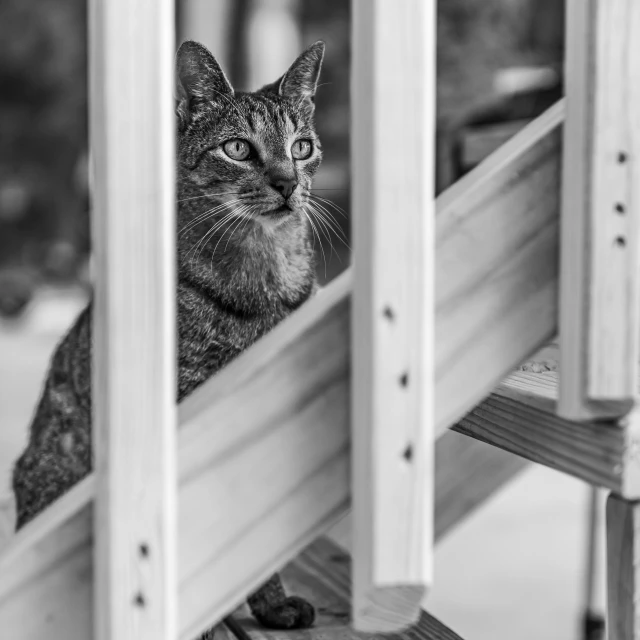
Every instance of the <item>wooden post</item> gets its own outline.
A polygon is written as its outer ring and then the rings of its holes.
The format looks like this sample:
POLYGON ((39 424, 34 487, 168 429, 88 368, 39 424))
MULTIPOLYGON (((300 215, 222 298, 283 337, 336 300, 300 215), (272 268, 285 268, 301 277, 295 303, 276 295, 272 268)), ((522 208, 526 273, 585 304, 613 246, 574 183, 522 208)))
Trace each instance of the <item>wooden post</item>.
POLYGON ((435 50, 435 2, 420 0, 361 0, 353 3, 352 130, 352 159, 354 224, 354 282, 352 326, 353 361, 352 372, 352 460, 354 560, 353 624, 357 630, 386 632, 400 629, 416 621, 424 594, 431 580, 433 524, 433 422, 434 242, 435 50))
POLYGON ((173 86, 174 48, 174 0, 94 0, 90 3, 91 47, 91 141, 95 172, 93 235, 97 277, 93 317, 94 356, 93 391, 94 448, 97 480, 95 518, 95 639, 100 640, 173 640, 177 637, 176 504, 175 256, 175 170, 173 86))
POLYGON ((607 618, 607 640, 637 640, 640 636, 640 547, 638 543, 640 534, 640 503, 627 501, 618 496, 610 495, 607 501, 606 515, 607 521, 607 596, 608 603, 607 618))
POLYGON ((559 411, 564 417, 577 420, 619 417, 629 412, 636 394, 638 370, 640 267, 639 239, 640 223, 640 91, 637 80, 640 73, 640 4, 631 0, 568 0, 566 61, 567 115, 564 133, 563 208, 561 235, 560 322, 560 394, 559 411))

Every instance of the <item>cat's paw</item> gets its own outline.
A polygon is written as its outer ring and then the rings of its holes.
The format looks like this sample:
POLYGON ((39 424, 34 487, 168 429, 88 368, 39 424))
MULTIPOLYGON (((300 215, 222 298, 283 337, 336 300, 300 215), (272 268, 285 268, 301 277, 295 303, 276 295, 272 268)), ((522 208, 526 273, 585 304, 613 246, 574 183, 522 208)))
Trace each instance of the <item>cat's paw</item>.
POLYGON ((315 619, 315 611, 313 606, 308 602, 302 598, 297 596, 289 596, 282 602, 276 606, 270 608, 256 616, 258 622, 265 627, 273 629, 298 629, 309 628, 313 623, 315 619))

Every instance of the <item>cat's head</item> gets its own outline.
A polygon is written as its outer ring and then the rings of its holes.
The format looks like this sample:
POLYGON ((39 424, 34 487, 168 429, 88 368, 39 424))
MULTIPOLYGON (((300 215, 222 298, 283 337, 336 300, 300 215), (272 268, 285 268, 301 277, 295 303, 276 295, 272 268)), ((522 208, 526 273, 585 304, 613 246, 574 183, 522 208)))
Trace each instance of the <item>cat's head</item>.
POLYGON ((314 98, 324 53, 324 43, 317 42, 304 51, 278 80, 254 93, 236 92, 211 53, 199 43, 188 41, 181 45, 177 55, 176 92, 178 125, 178 162, 180 199, 184 202, 189 198, 188 214, 201 216, 212 210, 205 218, 211 227, 226 217, 228 224, 236 217, 274 233, 280 227, 303 219, 312 179, 321 162, 321 147, 314 125, 314 98))

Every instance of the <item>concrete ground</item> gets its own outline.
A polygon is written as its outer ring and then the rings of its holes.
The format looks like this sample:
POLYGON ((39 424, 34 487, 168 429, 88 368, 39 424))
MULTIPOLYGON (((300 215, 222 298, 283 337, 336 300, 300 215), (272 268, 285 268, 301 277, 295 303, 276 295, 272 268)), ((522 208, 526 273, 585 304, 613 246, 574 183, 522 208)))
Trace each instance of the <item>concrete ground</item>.
MULTIPOLYGON (((578 626, 583 597, 588 493, 585 484, 536 465, 507 486, 488 504, 449 535, 437 548, 435 585, 427 601, 429 610, 468 640, 581 640, 578 626)), ((83 303, 82 295, 74 291, 41 293, 23 321, 16 325, 0 323, 0 499, 9 492, 9 472, 11 463, 23 446, 30 417, 37 399, 50 354, 57 340, 69 325, 83 303)))

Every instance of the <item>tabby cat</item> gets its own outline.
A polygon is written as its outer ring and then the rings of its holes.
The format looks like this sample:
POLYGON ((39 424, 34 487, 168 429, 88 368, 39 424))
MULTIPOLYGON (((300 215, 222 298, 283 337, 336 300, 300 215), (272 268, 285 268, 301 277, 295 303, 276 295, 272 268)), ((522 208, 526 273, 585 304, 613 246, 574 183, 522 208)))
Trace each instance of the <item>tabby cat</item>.
MULTIPOLYGON (((235 92, 211 53, 199 43, 187 41, 178 50, 176 77, 178 215, 177 241, 178 263, 177 307, 178 311, 178 402, 302 304, 316 291, 315 259, 305 207, 309 200, 311 181, 321 162, 321 148, 314 126, 314 99, 325 47, 320 41, 305 50, 279 80, 253 93, 235 92)), ((90 302, 54 352, 44 387, 31 427, 28 445, 14 466, 13 487, 17 504, 17 528, 25 524, 91 471, 91 392, 92 306, 90 302)), ((309 627, 314 619, 314 608, 302 598, 286 595, 277 574, 247 600, 254 616, 264 626, 283 629, 309 627)))

